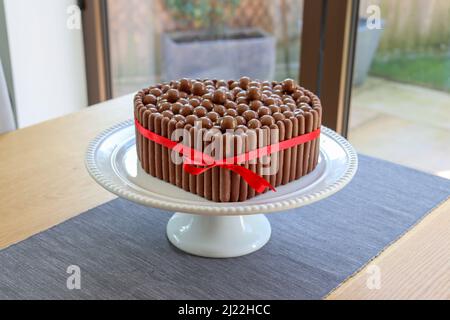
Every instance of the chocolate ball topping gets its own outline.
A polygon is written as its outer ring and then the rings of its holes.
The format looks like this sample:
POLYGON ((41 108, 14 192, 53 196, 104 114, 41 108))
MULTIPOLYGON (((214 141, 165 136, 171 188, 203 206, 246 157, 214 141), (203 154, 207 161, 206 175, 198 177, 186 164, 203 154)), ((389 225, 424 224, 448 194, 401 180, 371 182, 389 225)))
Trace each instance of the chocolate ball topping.
POLYGON ((200 106, 196 107, 193 111, 194 115, 196 115, 198 117, 204 117, 207 113, 207 112, 206 108, 202 106, 200 106))
POLYGON ((262 116, 260 120, 262 125, 265 126, 269 126, 269 127, 274 124, 275 124, 275 121, 273 117, 269 115, 266 115, 262 116))
POLYGON ((201 124, 205 129, 216 128, 223 132, 239 127, 247 129, 253 129, 276 126, 277 122, 293 118, 304 113, 311 112, 314 108, 320 115, 322 110, 320 99, 312 93, 299 85, 293 79, 287 79, 281 82, 271 81, 259 81, 245 77, 235 80, 223 80, 215 79, 205 80, 185 78, 159 84, 140 90, 134 98, 135 114, 142 108, 161 117, 167 118, 176 123, 178 127, 187 125, 191 127, 201 124))
POLYGON ((221 128, 222 130, 226 130, 235 129, 237 125, 237 119, 231 116, 224 116, 221 122, 221 128))
POLYGON ((148 95, 146 95, 143 100, 143 102, 145 105, 152 104, 153 104, 153 105, 157 103, 157 98, 152 94, 148 95))
POLYGON ((168 101, 173 103, 177 101, 179 98, 179 91, 175 89, 169 89, 167 93, 167 99, 168 101))
POLYGON ((213 95, 213 99, 212 101, 217 104, 224 104, 226 100, 226 95, 225 91, 221 90, 216 90, 213 95))
POLYGON ((260 121, 256 119, 249 120, 247 124, 249 129, 256 129, 261 127, 261 125, 260 121))

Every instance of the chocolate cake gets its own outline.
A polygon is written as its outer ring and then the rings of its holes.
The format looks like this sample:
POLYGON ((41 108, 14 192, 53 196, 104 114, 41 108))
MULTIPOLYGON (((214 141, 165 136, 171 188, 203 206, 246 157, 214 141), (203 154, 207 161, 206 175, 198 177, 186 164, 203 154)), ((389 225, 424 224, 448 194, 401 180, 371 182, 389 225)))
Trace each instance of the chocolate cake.
POLYGON ((189 173, 184 166, 187 158, 192 159, 192 155, 183 154, 142 134, 143 129, 165 138, 177 142, 221 162, 242 167, 263 178, 274 187, 280 186, 301 178, 315 169, 318 162, 319 148, 319 137, 310 140, 279 151, 273 152, 274 146, 320 130, 322 114, 322 107, 318 97, 289 78, 281 82, 257 81, 244 77, 236 81, 184 79, 155 85, 137 92, 134 99, 134 112, 136 120, 136 145, 138 158, 144 171, 153 176, 212 201, 219 202, 241 202, 270 190, 268 186, 259 192, 253 188, 241 174, 226 165, 206 167, 212 163, 189 162, 196 168, 205 168, 204 172, 195 174, 189 173), (265 149, 273 153, 245 158, 253 151, 265 149))

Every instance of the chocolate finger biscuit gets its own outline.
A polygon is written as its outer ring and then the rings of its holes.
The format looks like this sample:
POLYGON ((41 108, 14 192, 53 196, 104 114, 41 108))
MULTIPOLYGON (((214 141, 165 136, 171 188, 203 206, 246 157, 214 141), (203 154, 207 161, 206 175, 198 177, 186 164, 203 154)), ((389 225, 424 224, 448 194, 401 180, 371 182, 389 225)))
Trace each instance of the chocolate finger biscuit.
MULTIPOLYGON (((316 145, 317 139, 314 139, 311 143, 311 156, 310 156, 308 172, 309 172, 313 171, 315 167, 316 151, 316 145)), ((311 110, 311 112, 313 116, 313 126, 312 131, 314 131, 318 128, 319 122, 319 116, 316 110, 311 110)))
MULTIPOLYGON (((291 167, 289 181, 290 182, 295 180, 297 167, 298 153, 298 146, 295 146, 291 148, 291 167)), ((292 138, 296 138, 299 134, 298 122, 297 118, 294 116, 290 118, 290 119, 292 123, 292 138)))
MULTIPOLYGON (((167 182, 170 182, 169 177, 170 156, 168 147, 163 146, 161 149, 162 155, 162 179, 167 182)), ((170 119, 164 116, 161 122, 161 135, 166 138, 168 138, 168 127, 170 119)))
MULTIPOLYGON (((231 189, 230 200, 231 202, 235 202, 239 201, 240 191, 240 185, 241 179, 240 175, 235 172, 231 172, 231 189)), ((236 157, 242 154, 242 137, 236 134, 233 136, 234 152, 234 156, 236 157)), ((234 164, 239 165, 238 163, 234 163, 234 164)))
MULTIPOLYGON (((284 150, 283 152, 282 150, 278 152, 278 161, 279 165, 278 166, 278 170, 276 180, 276 185, 274 186, 279 186, 281 185, 283 181, 284 165, 284 150)), ((285 139, 285 126, 284 122, 281 120, 276 123, 277 127, 278 125, 279 135, 279 139, 282 143, 285 139)))
MULTIPOLYGON (((296 170, 296 174, 295 178, 296 180, 303 176, 303 172, 304 144, 299 144, 297 147, 297 159, 296 170)), ((303 114, 300 114, 296 116, 298 124, 299 135, 301 135, 305 134, 305 118, 303 114)))
MULTIPOLYGON (((176 180, 176 167, 175 163, 176 159, 173 154, 173 150, 169 149, 167 151, 167 155, 169 163, 169 182, 174 185, 177 185, 176 180)), ((171 119, 168 124, 168 138, 172 140, 173 138, 174 132, 176 129, 176 124, 177 122, 173 119, 171 119)))
MULTIPOLYGON (((309 141, 307 142, 306 142, 304 146, 303 169, 303 174, 305 175, 309 173, 309 162, 311 155, 310 150, 311 152, 311 142, 309 141)), ((310 112, 305 112, 304 116, 305 118, 305 133, 309 133, 312 132, 313 126, 313 114, 310 112)))
MULTIPOLYGON (((257 150, 258 146, 256 145, 258 144, 257 139, 257 135, 255 130, 248 130, 247 133, 248 150, 251 152, 257 150)), ((257 173, 257 165, 258 159, 252 159, 248 161, 249 165, 249 168, 252 172, 257 173)), ((247 185, 248 190, 247 188, 248 199, 253 198, 256 194, 255 190, 249 186, 247 185)))
MULTIPOLYGON (((288 183, 289 181, 291 169, 291 154, 292 148, 287 148, 289 149, 284 150, 284 156, 282 184, 284 185, 288 183)), ((291 120, 290 119, 287 119, 283 120, 285 127, 285 140, 290 140, 292 137, 293 129, 293 125, 291 120)))
MULTIPOLYGON (((239 196, 239 200, 237 201, 243 201, 247 200, 248 194, 248 189, 249 187, 247 183, 244 179, 240 179, 239 196)), ((249 147, 248 136, 247 132, 245 132, 241 134, 242 144, 242 153, 244 154, 249 152, 249 147)), ((245 161, 241 164, 244 168, 249 169, 249 161, 245 161)))

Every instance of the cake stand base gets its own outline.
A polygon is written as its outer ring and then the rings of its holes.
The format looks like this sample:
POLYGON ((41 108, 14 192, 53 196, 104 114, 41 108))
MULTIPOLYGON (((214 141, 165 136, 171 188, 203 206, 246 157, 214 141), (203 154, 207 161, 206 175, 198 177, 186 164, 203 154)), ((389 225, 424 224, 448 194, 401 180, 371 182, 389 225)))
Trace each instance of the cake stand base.
POLYGON ((228 258, 242 256, 256 251, 265 245, 271 237, 271 227, 267 218, 262 214, 243 216, 210 216, 190 214, 175 213, 169 221, 167 227, 167 235, 170 242, 179 249, 188 253, 199 256, 213 258, 228 258))

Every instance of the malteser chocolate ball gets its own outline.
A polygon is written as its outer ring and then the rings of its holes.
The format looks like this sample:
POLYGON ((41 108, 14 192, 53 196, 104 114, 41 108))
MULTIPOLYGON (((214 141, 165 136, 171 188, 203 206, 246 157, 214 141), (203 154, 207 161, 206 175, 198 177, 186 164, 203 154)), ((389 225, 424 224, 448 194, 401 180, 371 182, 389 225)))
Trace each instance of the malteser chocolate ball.
POLYGON ((240 104, 236 107, 238 108, 236 109, 239 115, 242 115, 245 111, 249 110, 249 106, 245 104, 240 104))
POLYGON ((224 130, 235 129, 237 125, 237 122, 235 118, 231 116, 224 116, 221 122, 221 129, 224 130))
POLYGON ((276 112, 272 114, 272 116, 276 122, 279 121, 284 120, 285 118, 285 117, 282 113, 278 112, 276 112))
POLYGON ((247 125, 249 129, 256 129, 261 127, 261 125, 260 121, 256 119, 253 119, 249 121, 248 120, 247 125))
POLYGON ((281 90, 275 90, 274 89, 273 94, 279 96, 280 97, 285 93, 281 90))
POLYGON ((263 81, 261 84, 262 87, 266 87, 271 88, 272 86, 272 84, 268 81, 263 81))
POLYGON ((160 104, 159 108, 159 112, 161 112, 161 113, 167 110, 169 110, 173 107, 172 106, 169 102, 165 102, 161 104, 160 104))
POLYGON ((255 81, 251 81, 250 83, 249 81, 248 88, 250 88, 252 87, 259 88, 261 87, 261 84, 259 82, 255 81))
POLYGON ((283 112, 283 115, 287 118, 293 117, 294 115, 295 114, 291 111, 287 111, 283 112))
POLYGON ((181 108, 180 113, 180 114, 186 117, 189 115, 191 115, 194 109, 191 105, 185 105, 181 108))
POLYGON ((290 93, 294 91, 295 89, 295 81, 291 79, 287 79, 282 82, 282 87, 284 91, 290 93))
POLYGON ((186 118, 186 123, 192 125, 196 124, 195 123, 198 119, 199 118, 195 115, 191 114, 192 115, 188 115, 186 118))
POLYGON ((228 88, 228 83, 224 80, 218 80, 216 84, 217 89, 218 88, 222 87, 224 88, 228 88))
POLYGON ((241 133, 244 132, 244 133, 247 132, 248 129, 246 125, 238 125, 236 128, 237 133, 239 134, 240 131, 241 133))
POLYGON ((285 105, 281 105, 280 108, 280 112, 283 113, 287 111, 290 111, 290 108, 289 107, 285 105))
POLYGON ((189 100, 185 98, 181 98, 177 101, 183 105, 189 104, 189 100))
POLYGON ((206 117, 202 117, 200 120, 203 128, 210 129, 213 127, 213 123, 210 118, 206 117))
POLYGON ((248 84, 250 83, 250 79, 247 77, 242 77, 239 81, 239 85, 242 89, 247 90, 248 84))
POLYGON ((234 101, 228 100, 224 105, 226 109, 236 109, 236 103, 234 101))
POLYGON ((299 90, 295 91, 292 95, 292 98, 297 101, 300 97, 304 96, 303 92, 299 90))
POLYGON ((311 99, 307 96, 302 96, 296 101, 299 103, 305 103, 309 104, 311 101, 311 99))
POLYGON ((217 104, 224 104, 226 101, 226 95, 224 91, 219 89, 220 90, 216 90, 213 95, 213 99, 212 101, 217 104))
POLYGON ((150 93, 156 97, 158 97, 162 95, 163 93, 161 89, 157 88, 152 88, 150 91, 150 93))
POLYGON ((264 104, 268 106, 273 105, 277 105, 277 101, 272 97, 267 97, 269 98, 265 99, 264 104))
POLYGON ((246 98, 247 96, 247 91, 243 90, 239 91, 236 95, 236 98, 240 98, 241 97, 246 98))
POLYGON ((216 104, 213 109, 213 111, 214 111, 220 115, 221 116, 225 115, 226 109, 223 105, 217 104, 216 104))
POLYGON ((207 113, 207 112, 206 108, 202 106, 199 106, 194 109, 193 114, 200 118, 205 116, 207 113))
POLYGON ((191 81, 188 79, 181 79, 179 83, 179 90, 184 91, 182 92, 190 93, 191 91, 191 81))
POLYGON ((279 107, 275 105, 270 105, 272 106, 269 106, 270 111, 271 109, 272 114, 279 112, 280 112, 280 108, 279 107))
POLYGON ((194 82, 192 86, 192 91, 194 95, 201 96, 205 94, 206 92, 206 90, 204 84, 200 82, 194 82))
POLYGON ((274 124, 275 122, 274 118, 272 116, 268 115, 265 115, 260 118, 261 125, 262 124, 264 126, 270 126, 274 124))
POLYGON ((220 116, 219 115, 217 112, 212 111, 208 113, 207 114, 206 116, 214 123, 216 123, 220 116))
POLYGON ((236 119, 238 126, 241 125, 245 125, 247 122, 243 116, 237 116, 236 119))
POLYGON ((170 86, 168 84, 164 84, 161 86, 161 90, 164 94, 165 93, 169 90, 170 90, 170 86))
POLYGON ((240 92, 245 92, 245 90, 244 90, 238 86, 234 88, 230 91, 233 93, 236 98, 240 92))
POLYGON ((265 116, 266 115, 270 115, 271 113, 271 112, 270 108, 263 106, 258 109, 258 116, 261 117, 265 116))
POLYGON ((233 81, 229 86, 230 91, 231 90, 237 87, 239 87, 239 83, 237 81, 233 81))
POLYGON ((191 104, 194 108, 200 106, 200 100, 199 100, 196 98, 192 98, 189 100, 189 104, 191 104))
POLYGON ((307 112, 311 111, 312 108, 308 105, 302 105, 300 108, 302 111, 307 112))
POLYGON ((236 109, 227 109, 225 113, 225 115, 234 117, 238 116, 238 111, 237 113, 236 109))
POLYGON ((157 99, 153 94, 149 94, 144 97, 143 102, 146 105, 151 104, 155 104, 157 103, 157 99))
POLYGON ((276 90, 282 90, 282 85, 280 84, 275 84, 273 87, 274 92, 276 90))
POLYGON ((179 81, 172 81, 171 80, 170 85, 172 88, 179 89, 179 83, 180 85, 179 81))
POLYGON ((177 102, 173 104, 172 103, 171 109, 174 114, 176 114, 180 113, 181 110, 183 106, 181 103, 177 102))
POLYGON ((213 99, 213 94, 209 92, 207 93, 206 93, 201 97, 205 100, 209 100, 212 101, 213 99))
POLYGON ((163 117, 165 117, 171 119, 174 115, 172 111, 168 110, 167 110, 163 112, 162 113, 163 117))
POLYGON ((286 106, 289 107, 290 110, 292 111, 296 109, 297 108, 296 104, 292 103, 287 103, 286 106))
POLYGON ((248 89, 247 96, 249 100, 260 100, 261 98, 261 93, 259 89, 260 88, 255 87, 251 87, 248 89))
POLYGON ((185 117, 179 114, 176 115, 172 118, 178 122, 187 120, 185 118, 185 117))
POLYGON ((263 103, 262 102, 258 100, 253 100, 255 101, 251 101, 249 107, 250 105, 250 109, 254 111, 259 111, 257 110, 263 106, 263 103))
POLYGON ((246 111, 242 114, 244 118, 248 121, 253 120, 251 119, 256 119, 258 116, 256 112, 252 110, 248 110, 246 111))
POLYGON ((240 97, 236 98, 236 103, 239 104, 246 104, 248 103, 248 99, 245 97, 240 97))
POLYGON ((207 111, 208 110, 209 111, 213 109, 214 105, 210 100, 203 100, 201 104, 201 106, 205 107, 207 111))
POLYGON ((158 113, 159 112, 156 107, 151 107, 147 109, 152 113, 158 113))
POLYGON ((178 90, 174 89, 169 89, 167 93, 167 97, 168 101, 173 103, 177 101, 179 98, 179 94, 178 90))

